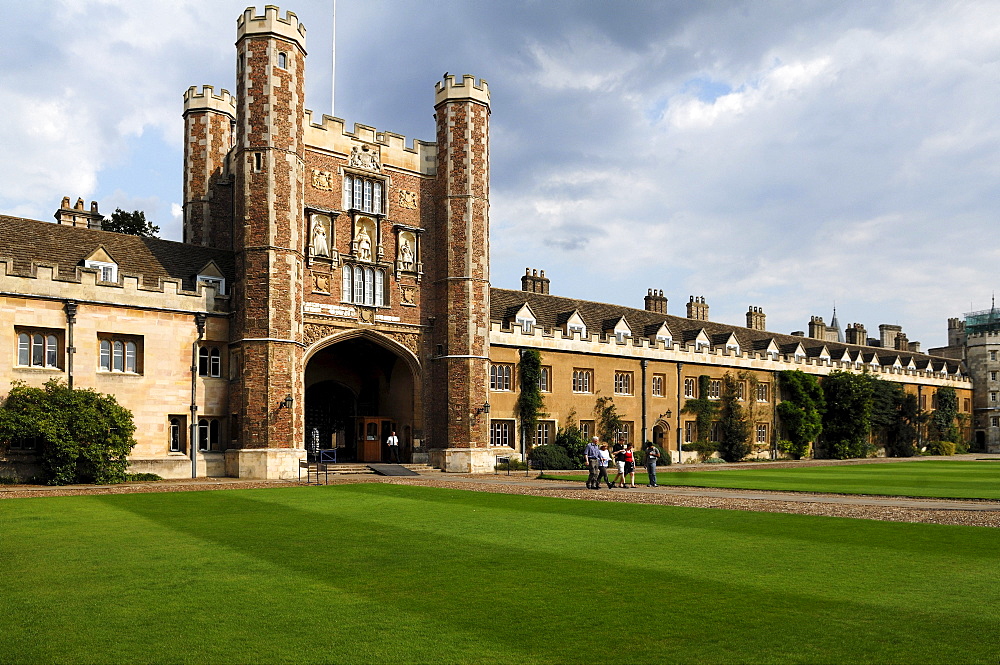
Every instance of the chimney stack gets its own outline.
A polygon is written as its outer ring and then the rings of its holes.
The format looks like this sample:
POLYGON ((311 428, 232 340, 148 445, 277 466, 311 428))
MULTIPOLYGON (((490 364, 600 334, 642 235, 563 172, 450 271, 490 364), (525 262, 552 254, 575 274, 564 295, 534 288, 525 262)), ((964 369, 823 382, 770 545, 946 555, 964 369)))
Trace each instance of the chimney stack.
POLYGON ((645 310, 661 314, 667 314, 667 309, 668 299, 663 294, 663 290, 649 289, 644 299, 645 310))

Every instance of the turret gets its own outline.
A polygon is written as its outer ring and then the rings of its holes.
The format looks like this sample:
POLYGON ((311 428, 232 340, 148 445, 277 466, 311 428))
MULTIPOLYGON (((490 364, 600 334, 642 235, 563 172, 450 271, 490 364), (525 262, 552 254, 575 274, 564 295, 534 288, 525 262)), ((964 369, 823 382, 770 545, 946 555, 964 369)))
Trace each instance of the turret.
POLYGON ((302 281, 305 238, 304 202, 305 188, 305 29, 291 11, 282 18, 277 7, 267 6, 259 16, 251 6, 237 20, 237 98, 235 143, 231 158, 235 183, 234 200, 234 247, 238 292, 234 292, 233 345, 242 370, 231 391, 232 408, 239 416, 238 444, 243 454, 249 449, 265 449, 267 454, 252 463, 288 466, 275 449, 301 449, 304 445, 303 424, 302 281))
POLYGON ((484 464, 488 439, 488 416, 482 416, 488 399, 489 338, 489 137, 490 97, 487 83, 470 75, 459 77, 446 75, 435 87, 435 115, 437 130, 438 162, 436 187, 440 198, 434 231, 437 313, 433 336, 438 359, 431 365, 433 390, 442 393, 438 412, 431 417, 432 439, 429 443, 432 449, 450 449, 439 453, 450 457, 443 461, 445 468, 459 470, 465 465, 478 466, 484 464))
POLYGON ((204 86, 201 91, 192 85, 184 94, 184 178, 183 239, 186 243, 232 250, 232 190, 227 157, 233 145, 233 132, 236 116, 236 101, 225 88, 216 96, 212 86, 204 86))

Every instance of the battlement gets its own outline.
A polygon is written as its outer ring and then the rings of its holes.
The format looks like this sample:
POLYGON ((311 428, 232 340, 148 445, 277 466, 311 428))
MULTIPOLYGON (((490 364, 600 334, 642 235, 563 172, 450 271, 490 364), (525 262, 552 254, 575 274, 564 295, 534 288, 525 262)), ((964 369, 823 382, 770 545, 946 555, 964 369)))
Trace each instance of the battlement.
POLYGON ((280 17, 280 8, 273 5, 266 5, 262 16, 256 14, 256 8, 252 6, 245 9, 243 15, 237 18, 237 41, 247 36, 256 35, 274 35, 296 43, 304 52, 306 45, 306 28, 299 21, 295 13, 287 10, 285 19, 280 17))
POLYGON ((437 164, 437 144, 414 139, 408 147, 406 137, 392 132, 379 132, 375 128, 355 122, 353 131, 347 131, 345 120, 323 114, 320 123, 312 122, 312 111, 306 109, 306 141, 307 149, 327 150, 349 156, 353 146, 360 144, 374 144, 380 146, 380 162, 384 165, 431 175, 435 172, 437 164))
POLYGON ((475 76, 468 74, 463 75, 458 83, 454 75, 446 74, 442 82, 438 82, 435 86, 435 107, 447 101, 473 100, 490 107, 490 97, 487 81, 481 78, 477 86, 475 76))
POLYGON ((183 94, 184 106, 184 114, 194 111, 208 110, 225 113, 234 119, 236 115, 236 99, 228 90, 222 89, 220 95, 215 95, 213 86, 205 85, 200 89, 196 86, 190 86, 183 94))
POLYGON ((128 303, 127 307, 180 311, 229 312, 230 297, 217 295, 215 287, 199 283, 194 291, 184 290, 182 280, 169 278, 159 278, 157 287, 152 288, 144 285, 140 275, 122 273, 118 283, 105 283, 98 280, 98 270, 76 266, 75 278, 67 279, 61 278, 58 264, 33 262, 30 268, 30 274, 13 273, 13 259, 0 257, 0 293, 29 300, 36 299, 74 300, 89 303, 116 306, 120 303, 128 303))

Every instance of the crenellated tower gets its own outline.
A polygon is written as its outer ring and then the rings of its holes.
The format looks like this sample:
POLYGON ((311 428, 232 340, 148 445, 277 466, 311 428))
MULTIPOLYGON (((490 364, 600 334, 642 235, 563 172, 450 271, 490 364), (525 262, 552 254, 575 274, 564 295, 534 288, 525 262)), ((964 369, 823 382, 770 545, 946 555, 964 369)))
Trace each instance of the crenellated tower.
POLYGON ((441 394, 440 405, 432 416, 432 447, 448 458, 437 464, 452 470, 485 468, 489 417, 483 409, 488 400, 489 354, 489 132, 490 98, 487 82, 468 75, 458 78, 447 75, 435 88, 435 110, 438 152, 437 182, 438 208, 433 232, 436 250, 435 296, 437 315, 433 333, 436 356, 432 362, 431 380, 434 390, 441 394))
POLYGON ((213 86, 204 86, 200 91, 193 85, 184 94, 184 171, 183 242, 222 249, 233 249, 232 183, 228 160, 233 143, 236 114, 236 101, 228 90, 223 89, 219 95, 214 94, 213 86))
POLYGON ((261 16, 249 7, 237 21, 237 97, 235 143, 232 155, 234 178, 234 243, 237 287, 234 291, 233 347, 241 370, 231 389, 231 407, 238 423, 235 432, 240 476, 251 475, 244 467, 254 467, 253 475, 272 477, 293 468, 292 458, 304 456, 302 427, 303 401, 302 286, 305 234, 305 111, 304 107, 305 29, 292 11, 280 17, 278 8, 268 5, 261 16), (266 473, 260 474, 259 465, 266 465, 266 473))

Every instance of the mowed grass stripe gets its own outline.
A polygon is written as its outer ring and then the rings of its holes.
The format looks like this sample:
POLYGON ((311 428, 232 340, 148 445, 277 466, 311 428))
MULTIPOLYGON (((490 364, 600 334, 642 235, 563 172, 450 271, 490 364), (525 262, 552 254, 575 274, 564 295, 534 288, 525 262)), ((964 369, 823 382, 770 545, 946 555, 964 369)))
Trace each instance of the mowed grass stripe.
MULTIPOLYGON (((930 460, 922 461, 786 468, 719 469, 704 471, 663 471, 658 474, 658 484, 663 485, 760 490, 794 491, 946 498, 1000 499, 1000 464, 959 460, 930 460)), ((548 477, 581 482, 586 480, 586 474, 550 476, 548 477)), ((636 484, 646 484, 648 480, 645 473, 636 472, 636 484)))
POLYGON ((651 662, 992 662, 990 639, 1000 601, 993 576, 1000 554, 995 530, 591 502, 374 484, 269 490, 75 497, 0 502, 0 552, 9 570, 0 580, 0 650, 3 662, 605 662, 610 648, 618 660, 651 662))

